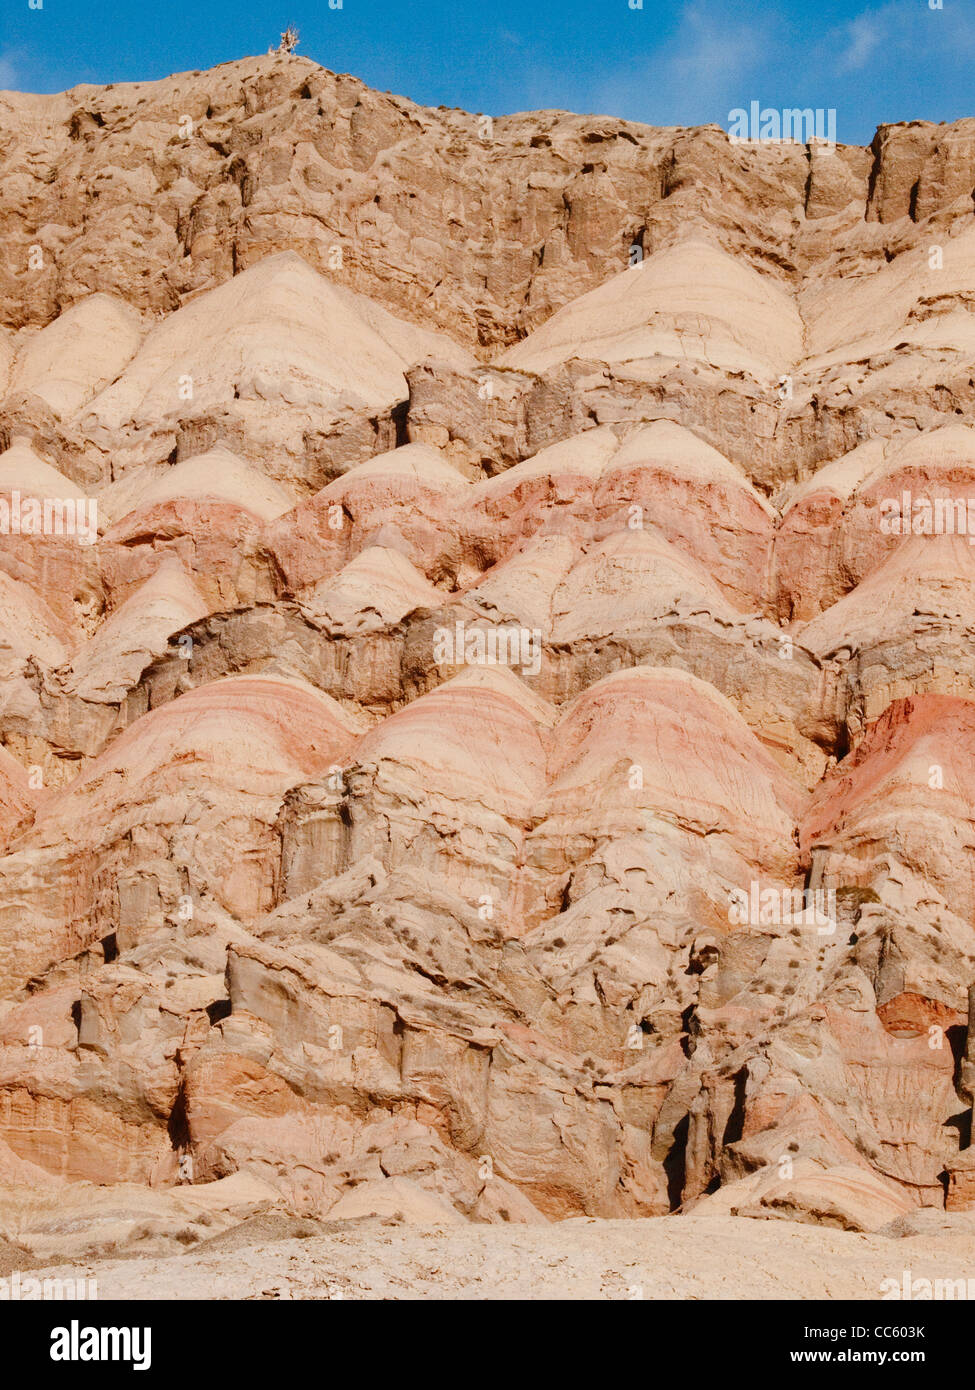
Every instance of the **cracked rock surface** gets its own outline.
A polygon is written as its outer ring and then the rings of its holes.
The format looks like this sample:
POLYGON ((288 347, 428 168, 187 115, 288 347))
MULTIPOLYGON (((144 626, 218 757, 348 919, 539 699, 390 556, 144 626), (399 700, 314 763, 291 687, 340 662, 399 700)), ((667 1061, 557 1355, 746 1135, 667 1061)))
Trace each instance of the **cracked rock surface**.
POLYGON ((883 126, 870 148, 735 145, 717 128, 662 130, 605 118, 542 111, 494 120, 417 106, 295 57, 274 54, 157 82, 0 98, 0 1204, 0 1229, 47 1262, 66 1251, 67 1213, 89 1212, 90 1246, 162 1257, 196 1221, 223 1241, 241 1221, 390 1219, 438 1227, 668 1217, 733 1241, 798 1222, 858 1233, 961 1230, 975 1205, 969 988, 975 976, 975 120, 883 126))

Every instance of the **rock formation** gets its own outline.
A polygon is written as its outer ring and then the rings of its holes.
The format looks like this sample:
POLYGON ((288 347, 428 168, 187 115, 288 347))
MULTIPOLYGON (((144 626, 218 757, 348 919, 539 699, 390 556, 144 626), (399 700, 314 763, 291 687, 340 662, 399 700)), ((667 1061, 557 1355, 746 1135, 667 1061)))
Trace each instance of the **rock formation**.
POLYGON ((719 1212, 876 1231, 922 1207, 975 1209, 971 1132, 975 959, 975 121, 882 127, 871 148, 734 145, 718 128, 668 130, 548 111, 495 120, 416 106, 284 52, 156 82, 0 99, 0 1179, 6 1191, 96 1183, 123 1192, 204 1189, 231 1214, 272 1202, 296 1215, 492 1222, 719 1212))

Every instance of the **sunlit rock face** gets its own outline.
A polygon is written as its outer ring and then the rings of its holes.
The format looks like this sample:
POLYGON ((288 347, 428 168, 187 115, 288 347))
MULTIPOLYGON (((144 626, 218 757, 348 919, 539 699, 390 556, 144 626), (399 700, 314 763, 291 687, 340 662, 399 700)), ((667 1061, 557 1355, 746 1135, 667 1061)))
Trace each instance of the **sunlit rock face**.
POLYGON ((718 1212, 876 1231, 922 1207, 975 1208, 969 987, 975 982, 975 239, 975 122, 884 127, 871 149, 735 146, 717 129, 672 131, 550 111, 494 120, 419 106, 278 54, 157 82, 36 97, 1 94, 0 233, 0 1184, 204 1189, 233 1213, 276 1202, 299 1214, 493 1222, 718 1212))

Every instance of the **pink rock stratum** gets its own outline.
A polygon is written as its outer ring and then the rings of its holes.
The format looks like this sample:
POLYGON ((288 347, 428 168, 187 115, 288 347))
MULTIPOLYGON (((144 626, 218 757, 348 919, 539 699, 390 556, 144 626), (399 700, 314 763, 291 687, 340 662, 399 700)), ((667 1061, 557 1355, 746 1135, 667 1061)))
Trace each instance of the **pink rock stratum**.
MULTIPOLYGON (((953 1243, 975 1213, 975 769, 975 121, 884 126, 871 148, 735 145, 716 127, 668 130, 548 111, 495 120, 421 107, 279 53, 159 82, 0 98, 0 1226, 0 1258, 142 1255, 123 1290, 177 1295, 165 1258, 198 1239, 254 1241, 388 1224, 438 1231, 457 1271, 494 1259, 497 1292, 521 1287, 502 1226, 523 1223, 541 1262, 599 1228, 622 1259, 640 1230, 704 1263, 659 1285, 659 1295, 878 1294, 880 1234, 953 1243), (782 1275, 732 1290, 701 1252, 781 1251, 782 1275)), ((335 1279, 368 1290, 333 1251, 335 1279)))

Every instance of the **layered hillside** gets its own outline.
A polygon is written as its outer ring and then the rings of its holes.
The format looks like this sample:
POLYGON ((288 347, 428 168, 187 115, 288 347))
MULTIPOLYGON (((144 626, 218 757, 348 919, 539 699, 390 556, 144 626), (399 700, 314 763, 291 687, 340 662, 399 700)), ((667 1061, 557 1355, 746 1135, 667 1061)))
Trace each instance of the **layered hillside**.
POLYGON ((270 1201, 300 1215, 520 1222, 713 1211, 877 1231, 923 1208, 975 1208, 969 991, 975 967, 975 121, 882 127, 871 148, 733 145, 719 128, 666 130, 552 111, 489 119, 419 106, 277 54, 152 83, 0 99, 0 1185, 81 1208, 92 1183, 116 1189, 121 1210, 148 1187, 238 1213, 270 1201))

